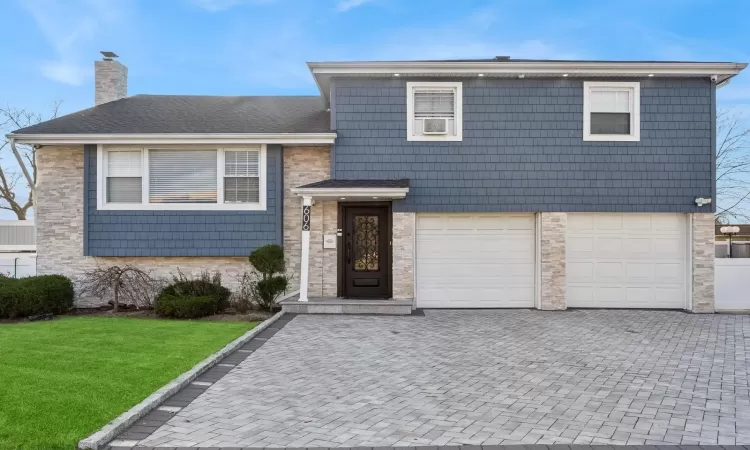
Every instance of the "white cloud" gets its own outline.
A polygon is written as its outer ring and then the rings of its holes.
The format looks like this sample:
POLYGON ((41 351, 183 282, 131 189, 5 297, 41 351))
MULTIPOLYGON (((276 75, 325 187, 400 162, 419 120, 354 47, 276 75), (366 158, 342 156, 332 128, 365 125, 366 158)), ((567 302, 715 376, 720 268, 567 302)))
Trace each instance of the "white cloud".
POLYGON ((375 0, 341 0, 336 7, 336 11, 341 12, 345 12, 357 7, 364 5, 368 3, 371 3, 375 0))
POLYGON ((80 85, 92 76, 90 65, 91 54, 87 52, 105 32, 110 31, 112 26, 122 19, 125 2, 116 3, 105 0, 78 0, 62 3, 49 0, 25 0, 22 5, 30 14, 55 55, 56 58, 39 62, 39 68, 42 75, 56 82, 73 85, 80 85))
POLYGON ((73 62, 67 61, 43 61, 40 65, 40 70, 45 77, 51 80, 65 84, 72 85, 81 85, 91 77, 91 67, 87 66, 83 66, 73 62))
POLYGON ((230 9, 244 4, 259 5, 275 3, 276 0, 193 0, 193 5, 210 12, 218 12, 230 9))

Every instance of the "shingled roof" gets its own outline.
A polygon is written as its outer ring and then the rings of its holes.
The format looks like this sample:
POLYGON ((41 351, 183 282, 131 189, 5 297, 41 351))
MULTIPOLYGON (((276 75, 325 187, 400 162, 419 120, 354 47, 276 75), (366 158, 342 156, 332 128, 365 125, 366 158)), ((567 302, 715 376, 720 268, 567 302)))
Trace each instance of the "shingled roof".
POLYGON ((180 95, 137 95, 107 103, 14 131, 14 134, 113 134, 227 133, 330 133, 330 116, 320 96, 202 96, 180 95))

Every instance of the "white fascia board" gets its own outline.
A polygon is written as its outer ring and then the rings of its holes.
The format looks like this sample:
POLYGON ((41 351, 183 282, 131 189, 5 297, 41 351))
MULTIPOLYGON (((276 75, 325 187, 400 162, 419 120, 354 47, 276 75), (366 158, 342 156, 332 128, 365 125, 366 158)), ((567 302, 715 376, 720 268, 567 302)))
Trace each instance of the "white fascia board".
POLYGON ((15 139, 17 143, 47 145, 113 144, 116 144, 209 144, 333 144, 337 135, 333 133, 305 133, 289 134, 10 134, 6 137, 15 139))
POLYGON ((392 73, 411 74, 473 74, 477 73, 492 74, 557 74, 616 75, 642 75, 647 74, 685 76, 735 75, 746 67, 746 63, 708 63, 626 62, 519 62, 508 61, 487 62, 341 62, 307 63, 313 74, 388 74, 392 73))
POLYGON ((642 77, 650 75, 665 77, 704 77, 717 76, 717 84, 723 83, 747 67, 747 63, 651 62, 577 62, 573 61, 523 62, 504 61, 488 62, 419 62, 312 62, 307 65, 327 104, 330 93, 330 78, 336 76, 384 76, 393 74, 422 76, 426 75, 439 76, 475 76, 481 72, 484 76, 511 77, 522 74, 532 76, 559 76, 566 74, 571 77, 642 77))
POLYGON ((324 198, 342 197, 349 198, 366 198, 377 197, 383 199, 399 199, 404 198, 409 191, 409 188, 292 188, 291 192, 301 197, 324 198))

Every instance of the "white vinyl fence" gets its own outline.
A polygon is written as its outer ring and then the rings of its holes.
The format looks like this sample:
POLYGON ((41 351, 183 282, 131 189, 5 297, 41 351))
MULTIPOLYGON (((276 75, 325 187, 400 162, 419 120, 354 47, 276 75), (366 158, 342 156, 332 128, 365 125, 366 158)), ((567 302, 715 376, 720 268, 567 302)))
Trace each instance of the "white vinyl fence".
POLYGON ((0 274, 11 277, 19 278, 36 275, 36 253, 0 253, 0 274))
POLYGON ((715 258, 715 287, 716 311, 750 310, 750 258, 715 258))

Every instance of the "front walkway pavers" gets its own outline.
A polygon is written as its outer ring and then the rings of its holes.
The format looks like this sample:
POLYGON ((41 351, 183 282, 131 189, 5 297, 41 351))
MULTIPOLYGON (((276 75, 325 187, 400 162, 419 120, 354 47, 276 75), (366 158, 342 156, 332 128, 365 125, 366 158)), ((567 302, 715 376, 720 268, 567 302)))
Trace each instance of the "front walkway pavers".
POLYGON ((750 444, 750 398, 748 380, 750 357, 750 316, 701 315, 664 311, 585 311, 469 310, 465 311, 427 311, 425 317, 298 316, 235 367, 216 367, 227 371, 224 377, 200 379, 213 385, 189 387, 194 398, 170 419, 148 436, 138 435, 138 445, 184 447, 345 447, 540 444, 643 444, 720 445, 750 444))

